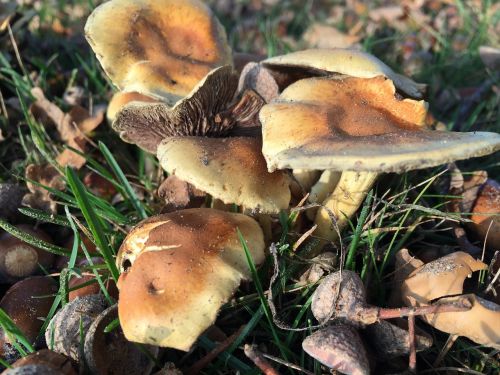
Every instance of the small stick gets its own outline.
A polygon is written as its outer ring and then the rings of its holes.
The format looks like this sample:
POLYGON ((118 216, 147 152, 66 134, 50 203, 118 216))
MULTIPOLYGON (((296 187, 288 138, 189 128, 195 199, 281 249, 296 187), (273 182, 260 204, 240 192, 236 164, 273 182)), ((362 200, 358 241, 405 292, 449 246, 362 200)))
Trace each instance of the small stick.
POLYGON ((470 310, 472 306, 469 301, 465 297, 456 302, 445 304, 441 304, 425 306, 415 307, 406 307, 389 309, 383 308, 378 308, 378 319, 389 319, 408 316, 413 315, 422 315, 442 313, 451 312, 461 312, 470 310))
POLYGON ((244 348, 244 352, 247 357, 266 375, 279 375, 279 373, 274 369, 263 355, 257 350, 255 346, 251 345, 245 344, 244 348))
POLYGON ((307 370, 296 365, 285 361, 277 357, 267 354, 263 354, 265 353, 261 354, 266 358, 267 358, 273 361, 281 364, 288 367, 293 369, 304 373, 308 375, 314 375, 314 373, 307 370))
POLYGON ((191 375, 198 374, 202 370, 215 359, 218 355, 224 351, 238 338, 242 331, 245 326, 243 325, 235 332, 227 338, 221 342, 212 350, 206 355, 199 360, 190 367, 183 372, 187 375, 191 375))
POLYGON ((408 329, 409 347, 409 371, 412 373, 416 373, 417 366, 416 361, 417 361, 416 356, 415 330, 415 316, 412 312, 408 316, 408 325, 409 331, 408 329))

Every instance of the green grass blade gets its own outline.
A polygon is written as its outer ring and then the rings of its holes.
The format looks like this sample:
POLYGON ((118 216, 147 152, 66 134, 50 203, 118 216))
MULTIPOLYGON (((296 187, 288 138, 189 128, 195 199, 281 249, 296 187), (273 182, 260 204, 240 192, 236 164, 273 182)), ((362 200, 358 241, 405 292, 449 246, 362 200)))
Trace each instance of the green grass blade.
POLYGON ((117 281, 119 276, 119 271, 115 264, 112 250, 109 246, 107 239, 104 232, 103 225, 100 219, 97 215, 89 200, 87 191, 76 175, 75 171, 69 168, 66 168, 66 177, 85 219, 108 268, 114 280, 117 281))
POLYGON ((127 198, 129 198, 136 211, 137 211, 142 219, 148 218, 148 216, 142 203, 137 196, 130 183, 121 169, 116 160, 110 151, 104 143, 99 142, 99 147, 106 160, 111 167, 116 177, 120 182, 124 188, 127 198))
POLYGON ((30 353, 36 352, 34 348, 14 322, 3 309, 0 308, 0 325, 6 334, 12 338, 12 343, 20 353, 23 357, 30 353), (24 348, 16 344, 20 343, 24 348))

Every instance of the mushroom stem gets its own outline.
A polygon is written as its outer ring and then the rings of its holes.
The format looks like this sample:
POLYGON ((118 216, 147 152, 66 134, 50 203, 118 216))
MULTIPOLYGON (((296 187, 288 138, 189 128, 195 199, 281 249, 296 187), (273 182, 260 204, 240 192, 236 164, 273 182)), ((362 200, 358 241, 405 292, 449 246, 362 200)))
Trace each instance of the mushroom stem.
MULTIPOLYGON (((308 203, 317 203, 322 202, 332 193, 339 182, 343 172, 338 171, 326 170, 322 172, 320 177, 315 184, 311 187, 310 192, 308 199, 308 203)), ((310 220, 314 220, 316 215, 317 211, 316 209, 306 210, 306 215, 310 220)))
POLYGON ((334 224, 331 220, 330 215, 330 211, 335 216, 337 231, 341 231, 347 226, 350 219, 359 208, 378 176, 377 172, 363 172, 343 171, 340 179, 333 192, 323 203, 323 208, 319 209, 316 215, 315 222, 318 226, 314 234, 322 240, 313 251, 314 255, 318 254, 327 242, 338 240, 338 234, 334 224))

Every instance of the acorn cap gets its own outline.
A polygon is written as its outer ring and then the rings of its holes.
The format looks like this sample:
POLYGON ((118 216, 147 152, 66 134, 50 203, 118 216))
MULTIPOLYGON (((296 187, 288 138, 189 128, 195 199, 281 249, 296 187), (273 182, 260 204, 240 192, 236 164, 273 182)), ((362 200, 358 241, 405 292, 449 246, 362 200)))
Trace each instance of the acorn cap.
POLYGON ((310 78, 298 81, 285 89, 278 99, 262 108, 260 113, 263 135, 263 152, 270 171, 286 168, 301 169, 322 169, 381 172, 398 172, 435 166, 452 161, 485 155, 500 149, 500 135, 486 132, 462 133, 426 130, 425 123, 427 108, 425 102, 397 98, 392 81, 381 76, 373 78, 333 77, 310 78))
POLYGON ((266 164, 261 152, 261 141, 255 138, 241 137, 219 138, 185 137, 173 137, 165 139, 159 146, 157 155, 162 166, 168 173, 172 174, 219 199, 226 203, 234 203, 250 209, 256 209, 263 213, 278 213, 280 209, 287 209, 291 198, 288 175, 280 171, 272 173, 267 172, 266 164))
POLYGON ((237 232, 238 228, 245 240, 254 263, 259 266, 265 259, 263 233, 256 221, 245 215, 201 208, 183 210, 153 217, 144 221, 128 235, 121 247, 117 259, 127 264, 118 264, 125 271, 121 274, 118 285, 120 292, 118 307, 120 322, 127 340, 188 351, 201 333, 214 323, 219 309, 232 295, 243 279, 249 279, 251 275, 247 260, 237 232), (131 262, 131 254, 135 255, 135 260, 131 262))
POLYGON ((425 85, 419 84, 404 76, 396 73, 388 66, 376 57, 368 53, 356 50, 336 48, 330 49, 309 49, 290 53, 285 55, 277 56, 262 61, 263 65, 270 69, 277 70, 288 68, 288 72, 295 70, 317 70, 315 74, 336 73, 361 78, 372 78, 378 76, 384 76, 393 81, 395 86, 410 97, 421 98, 425 85))
POLYGON ((233 126, 234 122, 223 121, 218 115, 229 105, 235 94, 237 86, 237 78, 231 66, 223 66, 210 71, 192 90, 189 95, 176 103, 173 107, 161 102, 156 103, 132 102, 125 106, 116 114, 116 118, 112 125, 113 129, 118 132, 120 136, 124 141, 135 144, 149 152, 156 153, 157 146, 165 138, 172 136, 205 136, 222 135, 233 126))
POLYGON ((85 26, 85 35, 106 73, 120 90, 137 92, 173 104, 190 92, 209 71, 219 66, 232 64, 232 57, 225 31, 211 11, 203 2, 195 0, 111 0, 97 7, 89 17, 85 26))

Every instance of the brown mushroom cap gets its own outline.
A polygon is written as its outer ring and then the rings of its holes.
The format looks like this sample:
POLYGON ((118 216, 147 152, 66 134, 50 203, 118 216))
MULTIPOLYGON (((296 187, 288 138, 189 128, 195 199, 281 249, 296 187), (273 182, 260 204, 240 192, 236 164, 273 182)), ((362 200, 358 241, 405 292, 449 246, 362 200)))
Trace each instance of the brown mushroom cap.
POLYGON ((263 152, 270 171, 277 168, 322 169, 383 172, 398 172, 434 166, 456 160, 485 155, 500 149, 500 134, 484 132, 464 133, 430 131, 425 129, 426 102, 407 99, 400 100, 395 95, 395 88, 391 80, 379 76, 374 78, 334 77, 311 78, 298 81, 287 88, 278 99, 262 108, 260 115, 263 131, 263 152))
POLYGON ((263 61, 262 64, 271 69, 290 68, 308 70, 316 70, 331 73, 343 74, 355 77, 364 78, 372 78, 378 76, 384 76, 392 80, 397 88, 413 98, 421 98, 424 85, 419 84, 408 78, 394 72, 390 67, 374 56, 368 53, 356 50, 336 48, 331 49, 311 49, 299 51, 280 56, 273 57, 263 61))
MULTIPOLYGON (((38 365, 40 366, 47 367, 57 372, 57 374, 66 375, 76 375, 77 373, 74 368, 69 358, 63 355, 47 349, 43 349, 18 360, 12 364, 12 368, 16 369, 28 366, 38 365)), ((9 374, 9 372, 5 372, 1 374, 9 374)))
POLYGON ((120 322, 127 340, 166 347, 170 347, 187 351, 203 331, 213 324, 219 309, 230 297, 243 279, 249 279, 251 275, 244 251, 237 233, 239 228, 247 244, 255 265, 259 265, 264 259, 264 244, 263 233, 256 221, 246 215, 223 212, 211 209, 187 209, 153 217, 144 221, 128 235, 120 249, 117 261, 121 261, 120 267, 127 270, 121 274, 118 285, 120 292, 118 307, 120 322), (136 256, 135 261, 131 261, 131 254, 136 256))
POLYGON ((500 184, 494 180, 488 179, 481 187, 476 200, 472 209, 472 216, 469 218, 473 221, 469 225, 481 240, 487 241, 487 246, 493 250, 500 248, 500 184))
POLYGON ((280 171, 272 173, 267 172, 266 164, 261 152, 261 140, 254 138, 239 137, 223 138, 182 137, 172 137, 164 140, 158 147, 158 157, 163 168, 168 172, 221 200, 225 203, 234 203, 250 209, 256 209, 263 213, 277 213, 281 209, 287 209, 291 198, 288 175, 280 171))
POLYGON ((137 92, 116 92, 111 99, 109 103, 107 108, 106 115, 108 122, 111 123, 115 120, 116 116, 121 109, 126 105, 132 102, 144 102, 149 103, 154 102, 158 102, 158 100, 145 95, 141 94, 137 92))
POLYGON ((189 93, 209 71, 219 66, 232 64, 231 52, 224 29, 210 10, 203 2, 196 0, 111 0, 97 7, 88 19, 85 28, 86 37, 111 80, 123 91, 135 91, 148 96, 160 99, 172 104, 189 93))
POLYGON ((116 114, 116 118, 112 125, 113 129, 118 132, 120 136, 124 141, 136 144, 147 151, 155 153, 158 145, 164 138, 179 135, 185 136, 189 135, 193 136, 198 135, 202 136, 221 135, 228 131, 235 123, 223 121, 218 115, 231 103, 237 87, 237 79, 231 66, 223 66, 210 71, 193 89, 188 96, 177 102, 173 107, 161 102, 155 103, 133 102, 125 106, 116 114))

